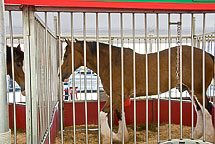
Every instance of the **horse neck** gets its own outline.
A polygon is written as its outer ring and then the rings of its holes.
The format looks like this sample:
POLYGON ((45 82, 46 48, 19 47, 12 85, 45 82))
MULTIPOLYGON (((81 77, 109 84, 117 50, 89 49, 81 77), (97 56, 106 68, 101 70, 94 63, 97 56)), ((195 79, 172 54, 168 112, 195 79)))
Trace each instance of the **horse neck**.
POLYGON ((12 66, 11 62, 8 62, 7 60, 7 73, 11 78, 12 76, 12 66))
MULTIPOLYGON (((108 56, 109 53, 108 48, 104 48, 107 46, 105 45, 100 44, 99 53, 99 70, 101 74, 105 72, 102 71, 105 71, 107 69, 109 61, 108 62, 109 58, 109 54, 108 56)), ((87 51, 87 67, 93 71, 93 72, 97 73, 97 53, 92 54, 91 50, 89 48, 87 51)))
MULTIPOLYGON (((87 51, 87 55, 86 66, 94 72, 96 73, 97 71, 97 60, 96 56, 92 55, 91 53, 87 51)), ((84 66, 84 63, 83 64, 84 66)))

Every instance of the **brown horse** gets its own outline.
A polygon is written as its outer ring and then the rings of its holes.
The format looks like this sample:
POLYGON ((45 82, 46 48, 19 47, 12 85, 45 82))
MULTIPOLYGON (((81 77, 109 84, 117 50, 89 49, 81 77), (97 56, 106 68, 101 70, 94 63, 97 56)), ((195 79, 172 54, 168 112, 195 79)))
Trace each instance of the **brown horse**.
MULTIPOLYGON (((112 83, 113 105, 113 109, 121 109, 121 54, 121 49, 115 46, 112 46, 112 83)), ((201 105, 203 102, 203 83, 202 50, 194 47, 194 93, 201 105)), ((110 92, 109 55, 109 44, 99 43, 99 53, 100 57, 99 61, 100 77, 105 91, 109 96, 110 92)), ((125 100, 128 98, 133 96, 133 50, 129 49, 124 49, 124 92, 125 100)), ((146 55, 135 53, 136 61, 136 96, 146 96, 146 55)), ((191 46, 182 46, 182 74, 183 88, 187 90, 191 93, 191 51, 191 46)), ((157 53, 152 53, 148 55, 148 95, 157 95, 157 53)), ((168 92, 169 77, 168 54, 168 50, 164 50, 160 52, 160 93, 168 92)), ((97 51, 96 42, 87 42, 86 50, 87 52, 87 67, 94 71, 96 74, 97 70, 97 51)), ((70 41, 66 40, 67 44, 66 49, 64 56, 64 62, 62 66, 62 78, 63 80, 67 78, 71 75, 72 71, 72 64, 71 45, 70 41)), ((84 65, 84 41, 75 41, 74 44, 74 56, 75 54, 74 63, 74 68, 76 69, 79 67, 84 65)), ((214 65, 213 58, 210 54, 206 53, 205 58, 205 89, 209 86, 213 77, 214 65)), ((171 88, 176 88, 179 84, 176 74, 177 64, 177 48, 173 47, 171 50, 171 88)), ((209 102, 205 92, 206 99, 206 103, 205 103, 207 110, 211 113, 212 106, 209 102)), ((102 110, 103 111, 109 114, 109 99, 102 110)))
MULTIPOLYGON (((21 91, 24 96, 25 94, 25 75, 23 69, 24 54, 25 53, 21 51, 20 45, 18 45, 16 49, 15 47, 13 48, 14 52, 14 72, 15 80, 21 88, 21 91)), ((7 46, 6 45, 7 51, 7 73, 12 79, 12 66, 11 51, 11 47, 7 46)))

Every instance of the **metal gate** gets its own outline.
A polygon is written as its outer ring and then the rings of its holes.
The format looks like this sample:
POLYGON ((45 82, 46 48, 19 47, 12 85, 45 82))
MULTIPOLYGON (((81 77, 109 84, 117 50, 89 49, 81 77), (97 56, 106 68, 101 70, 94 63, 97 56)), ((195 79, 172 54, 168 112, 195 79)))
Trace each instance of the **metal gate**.
MULTIPOLYGON (((60 88, 59 97, 61 114, 60 112, 61 141, 63 144, 63 98, 62 94, 63 88, 62 77, 64 78, 61 65, 65 62, 65 48, 68 43, 68 38, 71 42, 71 73, 72 75, 70 80, 74 94, 77 81, 76 78, 75 56, 75 43, 81 42, 83 50, 83 64, 78 66, 83 66, 84 76, 78 79, 81 88, 78 93, 80 95, 84 93, 85 137, 85 143, 88 143, 88 114, 89 110, 87 106, 89 98, 92 92, 92 85, 90 89, 91 92, 88 91, 87 74, 87 67, 96 72, 96 99, 98 102, 98 143, 102 142, 101 134, 102 128, 100 116, 100 85, 103 84, 105 92, 109 95, 110 111, 109 126, 110 124, 110 144, 115 135, 112 133, 113 127, 114 104, 120 103, 122 114, 122 137, 121 142, 126 143, 125 137, 126 129, 124 126, 126 122, 124 104, 125 98, 132 95, 133 109, 133 127, 134 135, 132 143, 145 142, 150 144, 149 135, 149 99, 157 99, 157 143, 174 143, 207 142, 206 135, 206 127, 205 94, 214 95, 214 78, 208 90, 205 86, 205 58, 208 52, 214 56, 215 35, 214 29, 206 28, 212 26, 214 28, 215 22, 208 23, 209 19, 214 18, 214 13, 184 13, 179 11, 176 13, 158 13, 143 11, 143 13, 123 10, 121 11, 112 11, 104 12, 103 10, 73 9, 35 6, 35 7, 27 6, 23 8, 23 30, 25 61, 26 112, 27 128, 27 143, 37 143, 44 142, 48 136, 51 144, 50 130, 57 103, 58 87, 58 82, 60 88), (202 111, 203 115, 203 140, 194 139, 194 90, 194 67, 195 61, 194 46, 202 50, 202 62, 203 70, 202 74, 203 82, 202 88, 203 90, 203 107, 202 111), (187 62, 182 60, 182 45, 188 45, 191 49, 190 64, 191 62, 191 84, 190 95, 183 92, 183 73, 182 64, 187 62), (144 99, 146 103, 145 110, 145 115, 146 135, 144 140, 137 140, 137 100, 144 99), (183 134, 183 105, 185 97, 190 97, 192 114, 191 131, 191 137, 184 139, 183 134), (164 139, 160 137, 160 115, 162 108, 160 105, 160 99, 168 99, 168 126, 169 132, 168 139, 164 139), (138 68, 136 58, 144 55, 146 71, 143 73, 145 78, 145 94, 142 98, 137 98, 139 95, 137 89, 137 79, 143 77, 137 77, 136 72, 138 68), (172 137, 172 116, 171 111, 174 106, 171 102, 174 98, 180 101, 180 138, 176 139, 172 137), (167 90, 165 95, 162 95, 161 75, 160 70, 162 63, 160 63, 160 52, 167 50, 168 75, 166 77, 167 90), (111 59, 120 56, 117 62, 120 69, 119 95, 121 96, 118 103, 115 101, 116 93, 114 86, 117 84, 113 78, 114 72, 113 66, 116 62, 111 59), (150 57, 151 53, 156 53, 154 69, 157 70, 157 82, 154 87, 149 86, 150 81, 149 76, 149 68, 152 61, 150 57), (132 90, 128 96, 128 91, 126 73, 128 66, 123 64, 126 59, 126 54, 130 54, 132 58, 130 65, 132 72, 129 76, 133 77, 131 83, 132 90), (107 69, 101 69, 101 58, 100 51, 102 48, 101 43, 108 45, 106 51, 108 52, 107 69), (48 13, 55 13, 57 22, 55 29, 56 35, 49 30, 47 25, 48 13), (94 42, 96 56, 95 67, 90 65, 88 57, 89 42, 94 42), (170 73, 172 73, 171 65, 175 65, 175 76, 180 84, 178 85, 179 92, 173 88, 170 73), (176 47, 177 51, 176 58, 176 63, 171 64, 171 47, 176 47), (35 15, 35 11, 44 13, 44 23, 35 15), (107 71, 107 76, 109 81, 103 79, 101 75, 107 71), (68 27, 66 35, 62 31, 62 25, 68 27), (62 17, 66 18, 68 23, 66 25, 61 21, 62 17), (118 56, 111 50, 118 49, 118 56), (155 94, 151 94, 150 88, 154 88, 155 94), (165 31, 161 31, 163 27, 165 27, 165 31), (60 83, 58 80, 58 73, 60 78, 60 83), (83 78, 84 83, 80 82, 83 78), (57 71, 59 67, 59 74, 57 71)), ((80 101, 73 96, 71 100, 73 104, 73 138, 72 143, 78 143, 76 137, 79 132, 76 128, 76 124, 79 119, 75 119, 76 115, 76 103, 80 101)), ((16 6, 12 6, 8 5, 6 10, 21 10, 16 6)), ((210 101, 215 101, 214 97, 210 97, 210 101)), ((92 71, 90 76, 92 77, 92 71)))

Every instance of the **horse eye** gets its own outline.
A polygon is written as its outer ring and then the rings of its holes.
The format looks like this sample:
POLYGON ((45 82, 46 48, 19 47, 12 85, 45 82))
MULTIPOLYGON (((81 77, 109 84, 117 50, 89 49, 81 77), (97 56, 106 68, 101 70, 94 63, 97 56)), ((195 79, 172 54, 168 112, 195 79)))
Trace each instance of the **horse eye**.
POLYGON ((64 55, 65 58, 67 58, 67 55, 64 55))
POLYGON ((19 64, 16 65, 19 67, 21 67, 21 65, 19 64))

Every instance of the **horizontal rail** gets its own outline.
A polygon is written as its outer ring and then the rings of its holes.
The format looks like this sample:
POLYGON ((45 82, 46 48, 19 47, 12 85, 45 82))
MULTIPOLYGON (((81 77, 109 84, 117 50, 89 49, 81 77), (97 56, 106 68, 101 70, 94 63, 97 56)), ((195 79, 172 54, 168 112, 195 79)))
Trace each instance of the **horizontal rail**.
MULTIPOLYGON (((211 32, 213 33, 209 33, 205 34, 206 39, 209 38, 215 38, 215 32, 211 32)), ((23 36, 20 34, 16 35, 13 38, 14 40, 19 39, 17 40, 22 39, 23 39, 23 36)), ((66 39, 70 39, 72 37, 68 35, 62 35, 61 38, 64 42, 65 37, 66 39)), ((99 37, 100 41, 107 41, 108 43, 109 37, 99 37)), ((149 35, 147 39, 157 39, 156 35, 154 36, 153 36, 150 37, 149 35)), ((196 39, 201 39, 202 35, 197 35, 193 37, 195 38, 193 39, 198 38, 196 39)), ((144 37, 135 37, 136 40, 140 40, 139 39, 143 40, 146 38, 144 37)), ((86 37, 86 39, 92 40, 97 38, 95 37, 91 36, 93 37, 86 37)), ((160 37, 158 38, 160 39, 168 39, 168 36, 162 36, 160 37)), ((122 38, 131 40, 134 38, 126 36, 122 38)), ((191 37, 189 36, 186 36, 182 37, 182 39, 191 39, 191 37)), ((116 40, 121 38, 120 37, 111 37, 112 40, 116 40)), ((80 36, 73 38, 76 39, 74 38, 78 39, 83 39, 83 37, 78 37, 80 36)), ((171 39, 175 39, 178 37, 176 36, 172 36, 171 39)), ((8 34, 6 37, 7 40, 11 38, 10 37, 8 34)), ((52 34, 54 33, 50 33, 55 39, 56 37, 52 34)), ((162 43, 166 43, 167 42, 161 41, 162 43)))

